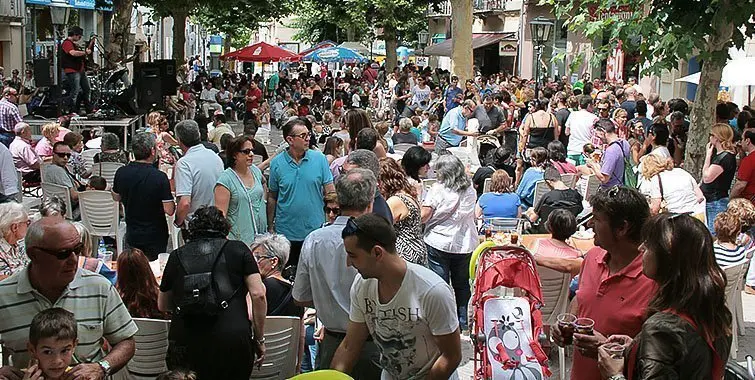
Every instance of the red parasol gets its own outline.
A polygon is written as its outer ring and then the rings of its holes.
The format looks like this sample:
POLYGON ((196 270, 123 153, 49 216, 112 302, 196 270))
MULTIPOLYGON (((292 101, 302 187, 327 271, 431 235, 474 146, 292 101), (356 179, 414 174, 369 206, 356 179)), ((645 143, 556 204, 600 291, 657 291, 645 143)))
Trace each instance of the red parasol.
POLYGON ((271 62, 286 61, 290 62, 299 60, 300 56, 290 51, 280 47, 271 45, 264 42, 259 42, 254 44, 221 56, 220 59, 229 60, 234 60, 246 62, 271 62))

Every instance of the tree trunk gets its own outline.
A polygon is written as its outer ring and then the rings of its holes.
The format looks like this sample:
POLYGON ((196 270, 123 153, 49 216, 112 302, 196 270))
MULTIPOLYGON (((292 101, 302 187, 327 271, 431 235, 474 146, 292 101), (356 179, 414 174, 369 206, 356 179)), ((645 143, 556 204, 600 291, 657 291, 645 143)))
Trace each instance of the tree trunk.
MULTIPOLYGON (((186 21, 188 16, 188 12, 184 10, 175 10, 172 15, 174 23, 173 26, 173 59, 175 59, 177 64, 181 64, 185 63, 185 53, 186 31, 186 21)), ((202 57, 203 64, 206 57, 202 57)))
MULTIPOLYGON (((233 39, 233 34, 231 33, 226 33, 224 41, 224 47, 223 54, 227 54, 231 52, 233 39)), ((232 61, 230 60, 224 60, 226 61, 221 61, 224 68, 228 69, 232 67, 233 65, 232 61)))
POLYGON ((473 64, 472 31, 473 18, 472 9, 472 0, 451 0, 452 26, 452 67, 451 72, 458 77, 462 87, 465 80, 473 78, 473 64))
POLYGON ((355 27, 353 25, 351 26, 347 26, 346 28, 347 38, 346 36, 346 41, 352 42, 355 41, 355 37, 356 33, 355 27))
POLYGON ((114 65, 116 60, 121 60, 127 57, 131 53, 128 50, 128 37, 130 33, 130 24, 134 0, 115 0, 113 3, 113 19, 112 17, 109 39, 109 50, 117 53, 105 55, 111 65, 114 65), (120 36, 121 38, 116 38, 120 36))
POLYGON ((398 45, 395 27, 386 25, 384 28, 384 35, 383 35, 385 43, 386 55, 385 63, 386 69, 386 73, 391 73, 396 66, 398 65, 396 48, 397 49, 398 45))

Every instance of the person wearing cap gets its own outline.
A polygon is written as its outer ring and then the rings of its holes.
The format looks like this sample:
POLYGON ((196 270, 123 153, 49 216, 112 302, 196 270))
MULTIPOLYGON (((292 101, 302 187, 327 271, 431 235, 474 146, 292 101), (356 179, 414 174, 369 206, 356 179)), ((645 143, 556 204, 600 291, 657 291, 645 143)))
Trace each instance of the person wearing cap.
POLYGON ((8 148, 15 137, 14 128, 16 124, 22 121, 17 105, 18 101, 18 91, 12 87, 4 87, 2 94, 2 99, 0 99, 0 142, 8 148))
POLYGON ((77 110, 78 98, 80 94, 88 111, 90 111, 89 97, 90 89, 89 83, 85 71, 85 62, 86 56, 92 53, 91 49, 78 50, 75 45, 81 40, 83 32, 82 28, 75 26, 69 29, 68 36, 61 45, 63 52, 60 59, 60 63, 66 76, 68 95, 65 99, 64 104, 66 104, 70 112, 74 112, 77 110))

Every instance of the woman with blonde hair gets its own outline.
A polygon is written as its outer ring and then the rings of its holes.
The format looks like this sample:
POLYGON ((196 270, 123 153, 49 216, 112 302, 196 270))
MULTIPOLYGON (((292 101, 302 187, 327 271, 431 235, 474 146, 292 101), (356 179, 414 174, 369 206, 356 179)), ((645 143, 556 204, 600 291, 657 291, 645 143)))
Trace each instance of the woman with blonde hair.
POLYGON ((617 133, 619 137, 623 139, 627 139, 629 134, 628 131, 627 122, 628 118, 628 114, 626 110, 622 108, 618 108, 613 111, 612 116, 612 120, 616 126, 617 133))
POLYGON ((666 211, 674 213, 694 213, 698 204, 706 199, 694 179, 686 170, 679 168, 675 168, 672 159, 650 154, 643 158, 639 191, 649 199, 651 215, 666 211))
POLYGON ((43 137, 38 143, 35 148, 37 155, 43 158, 48 158, 52 156, 53 152, 53 147, 54 143, 58 141, 57 138, 60 133, 60 125, 57 123, 50 123, 43 125, 41 130, 43 137))
POLYGON ((701 189, 706 199, 706 213, 708 229, 712 234, 714 230, 713 221, 717 215, 725 211, 729 202, 729 193, 736 170, 736 155, 733 140, 733 131, 729 124, 715 123, 711 129, 703 168, 701 189))
POLYGON ((164 115, 158 114, 160 117, 156 120, 156 124, 152 125, 152 129, 155 134, 155 141, 161 163, 169 165, 174 165, 176 158, 169 148, 178 146, 178 142, 169 131, 169 124, 167 119, 164 115))

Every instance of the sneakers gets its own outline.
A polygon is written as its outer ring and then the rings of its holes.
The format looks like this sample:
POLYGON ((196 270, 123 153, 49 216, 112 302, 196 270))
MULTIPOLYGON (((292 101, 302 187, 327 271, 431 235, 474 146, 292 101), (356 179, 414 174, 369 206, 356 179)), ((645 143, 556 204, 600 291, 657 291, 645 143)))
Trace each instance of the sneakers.
POLYGON ((751 287, 753 286, 746 285, 744 290, 746 294, 755 295, 755 288, 751 287))

